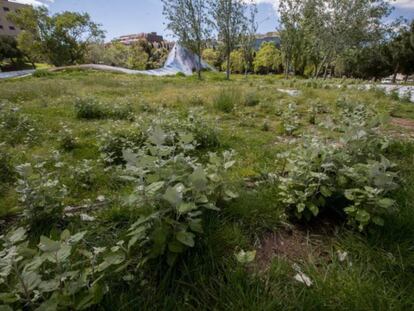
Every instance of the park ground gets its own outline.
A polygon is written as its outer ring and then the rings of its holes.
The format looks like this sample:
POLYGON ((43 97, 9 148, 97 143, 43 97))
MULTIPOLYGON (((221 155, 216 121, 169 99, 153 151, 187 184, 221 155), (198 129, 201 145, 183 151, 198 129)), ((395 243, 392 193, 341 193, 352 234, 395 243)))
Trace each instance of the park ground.
MULTIPOLYGON (((14 109, 30 120, 32 128, 21 141, 14 143, 6 131, 2 133, 3 149, 10 155, 12 166, 45 162, 48 169, 55 170, 65 167, 60 176, 69 191, 65 198, 65 205, 74 209, 75 216, 64 222, 74 232, 88 229, 87 243, 112 244, 117 232, 134 222, 135 213, 123 206, 123 199, 131 190, 131 186, 116 182, 107 165, 104 152, 110 135, 144 126, 155 120, 170 120, 175 124, 197 122, 205 133, 207 149, 200 152, 200 159, 209 151, 234 150, 236 164, 225 176, 239 197, 220 204, 220 211, 209 214, 205 220, 204 233, 197 238, 196 246, 185 252, 172 268, 159 260, 151 261, 141 281, 130 285, 119 284, 117 279, 96 310, 226 310, 412 310, 414 306, 414 104, 388 96, 379 90, 363 91, 354 86, 364 82, 349 80, 318 80, 286 79, 276 76, 234 76, 227 82, 221 74, 206 73, 201 81, 194 77, 146 77, 88 71, 68 71, 59 73, 46 73, 20 79, 0 81, 0 103, 3 109, 14 109), (334 122, 342 102, 358 103, 373 109, 382 119, 376 131, 389 140, 386 156, 397 165, 401 188, 391 193, 398 206, 398 211, 386 217, 383 227, 373 226, 361 232, 348 224, 343 218, 324 213, 310 221, 297 220, 279 200, 278 187, 269 182, 269 177, 280 171, 280 155, 294 148, 304 136, 317 137, 322 135, 334 141, 339 134, 326 124, 334 122), (108 107, 117 107, 120 117, 80 118, 74 104, 89 99, 108 107), (235 258, 241 250, 257 252, 254 260, 243 264, 235 258), (295 279, 299 272, 310 279, 311 284, 295 279), (82 221, 76 214, 78 210, 91 218, 82 221), (130 116, 123 117, 125 110, 130 116)), ((21 220, 23 209, 13 183, 5 183, 0 194, 0 228, 3 233, 21 220)), ((63 229, 58 226, 50 229, 53 236, 63 229)))

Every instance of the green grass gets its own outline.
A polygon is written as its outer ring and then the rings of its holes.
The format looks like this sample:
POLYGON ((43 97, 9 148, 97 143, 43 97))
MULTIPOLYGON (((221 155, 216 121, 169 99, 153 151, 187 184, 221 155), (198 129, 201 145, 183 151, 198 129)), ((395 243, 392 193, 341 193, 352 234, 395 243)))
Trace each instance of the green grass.
MULTIPOLYGON (((96 310, 151 310, 408 310, 414 309, 414 202, 414 144, 406 141, 392 141, 387 156, 399 165, 402 187, 392 195, 397 200, 400 212, 387 218, 384 228, 374 228, 363 234, 353 231, 342 222, 328 223, 321 222, 308 226, 290 219, 278 200, 276 188, 263 183, 263 177, 279 169, 278 155, 291 148, 297 137, 278 134, 278 129, 283 121, 280 113, 290 104, 296 104, 301 123, 298 133, 310 135, 325 134, 333 139, 338 135, 309 122, 311 102, 319 101, 328 112, 316 114, 316 124, 335 115, 338 100, 344 97, 372 106, 384 117, 395 116, 414 119, 413 104, 400 103, 383 94, 323 86, 330 82, 310 83, 304 80, 284 80, 280 78, 257 76, 234 76, 231 81, 225 81, 224 76, 216 73, 206 74, 201 82, 194 77, 155 77, 131 76, 90 71, 67 71, 62 73, 0 82, 0 103, 6 107, 19 108, 21 114, 28 117, 33 123, 39 137, 32 143, 0 144, 10 157, 11 165, 46 162, 52 171, 55 162, 65 163, 61 176, 70 191, 65 203, 71 206, 79 206, 92 202, 102 195, 109 199, 109 204, 94 213, 98 220, 92 224, 69 220, 66 225, 76 230, 89 229, 92 242, 111 244, 120 228, 126 228, 135 217, 132 211, 125 209, 122 202, 131 191, 102 160, 100 149, 106 133, 123 131, 146 125, 156 118, 177 119, 183 122, 194 116, 204 124, 198 134, 204 145, 200 157, 209 151, 235 150, 237 163, 228 178, 240 195, 237 200, 221 203, 222 212, 208 214, 203 238, 172 269, 158 261, 150 262, 138 279, 128 284, 113 279, 110 292, 96 310), (266 263, 266 269, 259 269, 254 262, 250 267, 240 266, 233 255, 239 249, 249 250, 258 249, 262 238, 272 232, 281 232, 293 225, 308 233, 311 242, 325 227, 330 228, 316 254, 297 259, 297 263, 314 283, 309 288, 294 280, 293 260, 278 256, 266 263), (75 106, 79 99, 91 98, 107 107, 119 106, 134 114, 134 120, 122 117, 82 118, 75 106), (90 187, 80 187, 80 180, 69 167, 79 167, 85 159, 93 161, 90 174, 93 178, 90 187), (63 149, 60 140, 64 126, 71 130, 71 137, 76 138, 76 145, 70 150, 63 149), (281 88, 291 88, 301 90, 300 96, 292 97, 276 90, 281 88), (346 261, 339 262, 337 250, 349 252, 346 261)), ((2 176, 0 191, 0 229, 5 232, 8 221, 16 222, 21 211, 13 180, 2 176)), ((1 140, 11 133, 0 133, 1 140)), ((8 172, 9 166, 5 166, 2 172, 8 172)))

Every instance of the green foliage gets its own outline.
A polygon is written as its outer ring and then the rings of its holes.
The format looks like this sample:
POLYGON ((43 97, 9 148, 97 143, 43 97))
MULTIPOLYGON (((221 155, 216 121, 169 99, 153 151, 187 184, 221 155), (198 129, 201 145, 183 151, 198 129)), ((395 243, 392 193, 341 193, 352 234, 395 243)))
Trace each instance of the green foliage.
MULTIPOLYGON (((241 74, 239 73, 244 73, 245 69, 245 62, 243 56, 243 52, 239 50, 235 50, 231 52, 230 57, 230 69, 232 73, 236 73, 241 74)), ((226 70, 226 64, 223 64, 222 67, 223 70, 226 70)))
POLYGON ((279 132, 282 134, 289 135, 294 135, 295 133, 299 128, 301 123, 299 114, 297 110, 297 106, 295 104, 291 103, 290 103, 287 108, 287 109, 283 111, 281 116, 282 120, 281 128, 279 132))
POLYGON ((90 97, 88 98, 78 98, 75 103, 75 109, 76 117, 80 119, 94 120, 95 119, 103 119, 126 120, 130 120, 134 119, 132 107, 128 105, 110 105, 99 102, 96 98, 90 97))
POLYGON ((5 149, 1 144, 0 147, 0 195, 1 195, 6 185, 10 184, 14 181, 15 181, 16 176, 12 162, 12 158, 11 156, 5 149))
POLYGON ((204 49, 202 55, 203 60, 205 61, 212 66, 213 66, 216 68, 221 68, 221 56, 219 51, 211 48, 206 48, 208 49, 204 49))
POLYGON ((136 151, 142 146, 145 141, 146 137, 146 133, 142 131, 140 127, 135 126, 130 128, 116 130, 104 133, 101 138, 100 151, 103 156, 104 162, 109 165, 121 165, 126 163, 123 157, 123 150, 127 149, 131 150, 136 151))
POLYGON ((35 77, 40 78, 53 76, 53 73, 47 70, 37 70, 33 73, 33 77, 35 77))
POLYGON ((194 247, 196 236, 203 233, 203 215, 208 211, 218 211, 217 202, 222 199, 227 200, 233 199, 237 196, 226 187, 224 175, 234 164, 232 152, 224 152, 222 157, 210 152, 207 165, 200 164, 197 159, 187 155, 196 148, 194 139, 191 134, 183 132, 178 135, 173 144, 168 142, 169 133, 165 132, 159 127, 155 127, 149 131, 147 142, 136 152, 129 150, 124 150, 124 157, 127 162, 125 173, 125 179, 134 183, 134 191, 127 199, 127 205, 140 214, 140 218, 129 230, 130 240, 128 244, 128 248, 134 247, 137 242, 141 243, 149 239, 149 247, 148 254, 150 258, 163 256, 171 266, 177 257, 189 247, 194 247))
POLYGON ((332 209, 338 213, 343 212, 347 214, 349 223, 356 225, 361 231, 370 224, 383 225, 386 216, 393 211, 395 206, 394 202, 390 197, 390 192, 398 187, 396 182, 397 176, 393 170, 395 166, 382 155, 388 142, 377 135, 372 126, 377 121, 374 113, 362 105, 352 105, 347 102, 339 102, 343 107, 343 111, 340 115, 342 125, 340 129, 345 133, 338 144, 324 142, 315 138, 282 155, 284 168, 280 178, 279 188, 283 203, 292 208, 295 216, 309 218, 317 216, 324 209, 332 209))
POLYGON ((63 127, 58 138, 61 149, 68 152, 73 150, 74 149, 78 146, 77 138, 76 137, 75 138, 71 129, 64 125, 63 126, 63 127))
POLYGON ((69 65, 83 61, 89 43, 99 38, 103 37, 103 33, 98 24, 91 21, 90 16, 86 13, 64 12, 50 16, 46 7, 41 6, 37 8, 29 6, 8 14, 8 18, 16 25, 25 31, 20 33, 18 38, 19 46, 32 62, 40 58, 46 58, 51 63, 56 66, 69 65))
POLYGON ((11 309, 50 310, 66 309, 83 310, 99 303, 107 291, 105 280, 110 274, 125 261, 125 252, 121 251, 121 246, 114 247, 109 250, 104 247, 91 249, 82 242, 87 232, 80 232, 73 235, 67 230, 62 232, 59 239, 55 240, 42 236, 37 247, 30 247, 27 238, 27 231, 21 227, 7 233, 2 239, 3 244, 0 253, 1 262, 0 269, 0 301, 11 309))
POLYGON ((41 230, 61 221, 63 217, 64 199, 67 193, 66 187, 59 181, 57 172, 49 173, 43 168, 44 162, 34 167, 31 164, 27 163, 16 167, 19 177, 17 184, 16 191, 19 195, 19 200, 22 207, 24 216, 26 220, 30 225, 32 229, 41 230))
POLYGON ((36 124, 27 116, 20 112, 19 108, 6 108, 0 106, 0 141, 3 141, 13 146, 21 144, 31 144, 37 141, 38 137, 37 128, 36 124))
POLYGON ((229 113, 232 112, 236 105, 240 103, 240 94, 234 89, 227 89, 225 90, 223 89, 215 96, 214 101, 214 107, 218 110, 225 113, 229 113))
POLYGON ((23 56, 21 52, 18 48, 17 46, 17 42, 15 38, 11 36, 6 36, 2 35, 1 37, 0 35, 0 63, 4 60, 9 59, 13 63, 19 62, 23 56))
POLYGON ((278 72, 282 64, 282 60, 281 53, 273 43, 264 42, 257 54, 253 64, 254 66, 254 71, 257 73, 265 73, 267 74, 271 72, 278 72))
POLYGON ((249 93, 245 94, 244 101, 245 106, 252 107, 257 106, 260 102, 260 98, 257 92, 247 92, 249 93))

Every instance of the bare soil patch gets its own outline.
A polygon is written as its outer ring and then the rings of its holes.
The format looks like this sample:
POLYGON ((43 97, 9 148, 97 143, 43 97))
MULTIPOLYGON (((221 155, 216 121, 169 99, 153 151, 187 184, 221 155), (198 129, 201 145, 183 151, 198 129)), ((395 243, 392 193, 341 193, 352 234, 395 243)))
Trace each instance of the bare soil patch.
POLYGON ((401 118, 392 118, 391 120, 391 124, 397 126, 402 127, 411 131, 414 132, 414 120, 401 118))
POLYGON ((264 271, 269 267, 273 259, 277 257, 282 258, 292 263, 311 262, 315 263, 316 265, 325 263, 331 259, 331 241, 333 236, 332 232, 318 232, 316 233, 308 229, 297 227, 296 226, 288 229, 283 229, 277 232, 272 232, 267 234, 261 239, 259 247, 257 251, 257 264, 260 270, 264 271))

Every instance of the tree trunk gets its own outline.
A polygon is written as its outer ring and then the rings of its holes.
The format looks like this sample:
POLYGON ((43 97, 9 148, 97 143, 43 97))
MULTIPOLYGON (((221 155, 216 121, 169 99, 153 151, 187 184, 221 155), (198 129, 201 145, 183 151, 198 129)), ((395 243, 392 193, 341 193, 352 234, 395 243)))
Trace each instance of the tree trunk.
POLYGON ((198 79, 201 80, 202 80, 201 71, 202 67, 201 62, 201 47, 199 44, 198 49, 197 62, 198 60, 197 69, 198 79))
POLYGON ((394 83, 396 83, 396 79, 398 74, 399 68, 399 64, 397 64, 394 70, 393 78, 392 79, 392 83, 396 84, 394 83))
POLYGON ((326 80, 328 72, 329 65, 327 64, 326 63, 325 67, 323 79, 326 80))
POLYGON ((227 57, 226 72, 226 79, 229 80, 230 80, 230 54, 231 53, 227 52, 227 57))
POLYGON ((408 81, 409 76, 410 75, 406 74, 404 80, 405 83, 409 82, 408 81))

